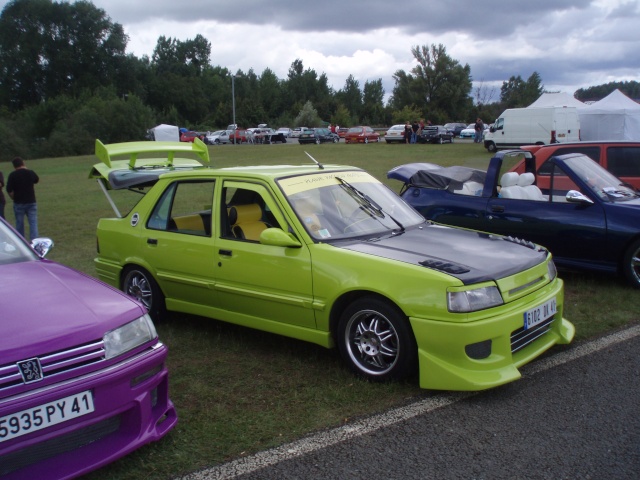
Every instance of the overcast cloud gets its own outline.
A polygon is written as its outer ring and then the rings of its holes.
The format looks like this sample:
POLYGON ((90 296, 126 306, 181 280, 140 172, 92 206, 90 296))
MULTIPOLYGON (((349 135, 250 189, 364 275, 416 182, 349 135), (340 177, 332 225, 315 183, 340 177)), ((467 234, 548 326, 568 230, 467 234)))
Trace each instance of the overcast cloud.
MULTIPOLYGON (((403 5, 392 0, 380 1, 321 0, 316 2, 273 0, 255 2, 251 1, 162 0, 148 1, 116 0, 93 0, 93 4, 105 10, 114 22, 120 23, 129 37, 128 52, 138 56, 151 55, 160 35, 183 41, 202 34, 212 45, 212 64, 246 72, 252 69, 258 76, 268 67, 284 80, 293 61, 301 59, 305 68, 326 74, 334 90, 342 89, 350 73, 364 86, 365 81, 381 80, 388 96, 395 85, 392 76, 399 69, 409 72, 415 64, 410 47, 443 43, 450 57, 470 67, 474 86, 482 85, 494 89, 493 101, 498 100, 501 84, 512 76, 521 76, 525 81, 535 70, 539 73, 546 90, 573 94, 577 89, 616 81, 640 80, 640 2, 636 0, 574 0, 496 1, 492 0, 414 1, 403 5)), ((0 0, 3 8, 7 0, 0 0)))

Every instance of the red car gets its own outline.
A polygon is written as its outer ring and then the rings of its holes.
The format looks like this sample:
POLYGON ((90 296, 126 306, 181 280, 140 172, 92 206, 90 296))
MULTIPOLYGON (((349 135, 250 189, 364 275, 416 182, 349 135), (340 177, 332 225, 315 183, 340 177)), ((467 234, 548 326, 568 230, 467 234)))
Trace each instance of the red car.
POLYGON ((336 132, 340 138, 344 138, 349 129, 350 128, 342 127, 341 127, 336 130, 336 132))
POLYGON ((183 142, 189 142, 193 143, 194 139, 196 138, 200 138, 200 133, 193 131, 185 131, 187 132, 182 132, 180 136, 180 141, 183 142))
MULTIPOLYGON (((535 156, 536 172, 531 172, 536 174, 538 178, 538 188, 549 188, 550 173, 549 169, 550 163, 544 164, 551 157, 571 153, 580 153, 585 154, 624 182, 640 190, 640 142, 626 141, 584 141, 586 142, 563 143, 544 145, 536 145, 522 146, 521 149, 531 152, 535 156)), ((525 170, 523 160, 511 169, 522 174, 525 170)))
POLYGON ((344 137, 346 143, 362 143, 379 142, 380 134, 374 131, 371 127, 365 126, 357 126, 355 127, 351 127, 347 132, 344 137))
POLYGON ((233 133, 233 135, 230 135, 230 142, 234 144, 238 143, 239 144, 248 142, 247 141, 247 131, 244 129, 236 129, 233 133))

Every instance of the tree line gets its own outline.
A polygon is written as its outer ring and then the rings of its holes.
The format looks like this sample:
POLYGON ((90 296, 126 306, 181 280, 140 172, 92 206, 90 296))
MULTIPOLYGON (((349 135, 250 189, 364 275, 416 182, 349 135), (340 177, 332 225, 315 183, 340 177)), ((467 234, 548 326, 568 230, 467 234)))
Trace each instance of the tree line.
POLYGON ((541 77, 535 72, 527 79, 512 77, 503 83, 500 94, 478 82, 474 91, 470 68, 449 56, 444 45, 414 46, 411 51, 417 64, 408 72, 400 70, 393 73, 395 85, 386 103, 382 79, 360 82, 349 74, 342 89, 335 90, 329 85, 326 74, 304 66, 301 59, 293 60, 285 79, 280 79, 269 67, 258 74, 252 70, 234 72, 212 63, 210 42, 201 35, 186 41, 160 36, 150 58, 126 53, 128 38, 122 26, 112 21, 105 11, 84 0, 68 3, 49 0, 11 0, 0 14, 0 161, 18 155, 28 158, 91 154, 96 137, 107 143, 142 140, 148 129, 162 122, 201 131, 222 128, 231 123, 234 98, 237 123, 245 127, 265 123, 274 126, 319 126, 324 124, 385 126, 424 118, 436 123, 452 121, 470 122, 477 117, 493 120, 504 108, 529 105, 544 91, 541 77))

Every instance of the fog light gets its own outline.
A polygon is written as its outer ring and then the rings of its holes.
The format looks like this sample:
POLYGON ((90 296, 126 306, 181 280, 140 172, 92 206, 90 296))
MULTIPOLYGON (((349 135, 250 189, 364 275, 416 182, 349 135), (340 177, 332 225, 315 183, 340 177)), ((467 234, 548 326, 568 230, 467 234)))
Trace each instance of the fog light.
POLYGON ((492 340, 486 340, 484 341, 468 345, 465 347, 465 351, 468 357, 472 358, 477 360, 486 358, 490 356, 491 352, 492 344, 492 340))

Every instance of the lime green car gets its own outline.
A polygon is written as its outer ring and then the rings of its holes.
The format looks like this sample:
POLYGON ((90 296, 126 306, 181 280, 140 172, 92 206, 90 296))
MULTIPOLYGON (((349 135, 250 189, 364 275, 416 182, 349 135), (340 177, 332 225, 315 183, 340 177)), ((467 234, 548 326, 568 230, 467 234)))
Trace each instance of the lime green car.
POLYGON ((574 336, 574 326, 563 317, 563 286, 547 249, 515 239, 429 223, 382 183, 364 171, 353 167, 312 163, 300 166, 269 166, 208 169, 208 148, 197 139, 194 143, 140 142, 106 145, 96 142, 96 155, 103 161, 93 167, 89 177, 97 179, 113 206, 116 218, 102 218, 97 227, 98 253, 95 262, 99 278, 143 302, 155 319, 167 310, 205 316, 338 349, 351 370, 372 380, 390 380, 418 374, 421 388, 455 390, 481 390, 519 379, 519 368, 556 344, 568 344, 574 336), (119 213, 120 189, 143 194, 127 214, 119 213))

